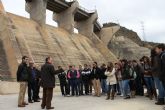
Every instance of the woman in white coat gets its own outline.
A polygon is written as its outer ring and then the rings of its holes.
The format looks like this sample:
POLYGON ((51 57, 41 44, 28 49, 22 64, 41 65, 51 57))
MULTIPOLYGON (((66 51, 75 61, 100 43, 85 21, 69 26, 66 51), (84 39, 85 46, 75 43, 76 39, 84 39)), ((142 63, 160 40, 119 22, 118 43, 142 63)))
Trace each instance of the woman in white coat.
POLYGON ((117 81, 115 73, 116 71, 112 62, 109 62, 107 66, 107 71, 106 69, 105 74, 107 77, 107 81, 108 89, 107 96, 106 100, 109 100, 111 95, 111 101, 112 100, 114 100, 114 96, 115 94, 117 81))

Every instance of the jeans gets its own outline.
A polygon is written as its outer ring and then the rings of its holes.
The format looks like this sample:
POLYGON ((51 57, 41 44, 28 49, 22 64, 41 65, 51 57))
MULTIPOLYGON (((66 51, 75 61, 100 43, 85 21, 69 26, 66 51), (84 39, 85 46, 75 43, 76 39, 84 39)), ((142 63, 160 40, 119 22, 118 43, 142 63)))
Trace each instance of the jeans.
POLYGON ((123 80, 123 84, 124 94, 125 97, 129 95, 130 93, 130 89, 129 84, 130 80, 123 80))
POLYGON ((159 92, 158 98, 160 99, 165 97, 165 91, 163 86, 162 81, 160 81, 158 77, 154 77, 155 84, 157 89, 158 89, 158 94, 159 92))
POLYGON ((102 93, 107 93, 107 84, 106 79, 101 79, 101 83, 102 93))
POLYGON ((78 85, 77 80, 70 80, 71 85, 72 95, 73 96, 75 95, 75 91, 77 96, 78 94, 78 85))
POLYGON ((155 89, 154 82, 152 77, 144 77, 145 82, 147 87, 148 94, 151 95, 154 89, 155 89))
POLYGON ((119 83, 119 86, 121 95, 125 94, 124 93, 123 85, 123 81, 121 80, 117 83, 119 83))

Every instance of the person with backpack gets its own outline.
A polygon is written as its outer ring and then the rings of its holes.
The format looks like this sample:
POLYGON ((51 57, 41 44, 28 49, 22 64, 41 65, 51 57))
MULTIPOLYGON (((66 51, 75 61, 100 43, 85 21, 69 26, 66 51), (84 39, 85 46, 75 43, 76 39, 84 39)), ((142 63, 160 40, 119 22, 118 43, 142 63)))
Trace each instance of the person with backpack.
POLYGON ((25 95, 28 82, 29 78, 29 71, 28 67, 29 59, 27 56, 23 56, 22 59, 22 63, 18 66, 17 73, 17 82, 21 83, 20 84, 20 88, 18 102, 18 107, 24 107, 29 104, 27 103, 26 103, 24 99, 25 99, 25 95))

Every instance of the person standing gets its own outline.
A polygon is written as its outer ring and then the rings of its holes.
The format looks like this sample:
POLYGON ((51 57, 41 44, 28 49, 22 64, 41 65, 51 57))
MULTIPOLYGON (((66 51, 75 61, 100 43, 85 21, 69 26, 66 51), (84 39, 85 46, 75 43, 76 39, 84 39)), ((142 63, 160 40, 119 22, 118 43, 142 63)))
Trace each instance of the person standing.
POLYGON ((46 106, 46 109, 53 109, 55 108, 51 106, 51 103, 53 95, 53 88, 55 88, 55 77, 56 73, 54 67, 52 63, 52 59, 51 57, 47 57, 45 60, 45 64, 41 67, 41 85, 43 88, 43 95, 41 107, 43 110, 46 106))
POLYGON ((84 69, 82 71, 82 79, 85 90, 85 95, 89 95, 89 89, 90 77, 91 71, 88 67, 87 64, 84 64, 84 69))
POLYGON ((133 64, 134 70, 136 73, 135 83, 136 91, 136 95, 143 96, 144 96, 144 92, 143 83, 143 79, 144 75, 143 74, 143 70, 140 64, 138 64, 136 60, 133 60, 133 64))
POLYGON ((40 102, 38 99, 37 94, 38 96, 37 92, 38 86, 38 81, 37 77, 39 73, 38 74, 38 70, 34 67, 34 62, 32 61, 29 62, 29 68, 28 66, 29 71, 29 75, 28 86, 28 101, 29 103, 33 103, 33 101, 36 102, 40 102))
POLYGON ((112 100, 114 100, 114 96, 115 94, 117 81, 115 71, 116 73, 116 71, 112 62, 109 62, 107 66, 107 68, 105 72, 105 74, 107 77, 107 81, 108 89, 107 96, 106 100, 109 100, 111 95, 111 101, 112 100))
POLYGON ((91 74, 93 85, 95 93, 94 96, 96 96, 100 97, 101 90, 100 77, 100 73, 101 71, 97 64, 97 62, 94 62, 93 64, 93 68, 91 74))
POLYGON ((146 84, 147 90, 150 100, 152 100, 154 95, 156 99, 157 97, 157 95, 154 82, 151 69, 151 63, 149 57, 145 56, 143 57, 144 63, 143 67, 144 73, 143 71, 144 77, 144 79, 146 84))
POLYGON ((157 55, 156 59, 157 57, 157 70, 160 72, 157 72, 157 77, 159 78, 156 78, 156 82, 158 83, 159 81, 159 83, 158 89, 159 87, 158 91, 159 89, 159 94, 158 98, 159 98, 158 102, 154 104, 160 105, 164 105, 165 104, 164 100, 165 94, 162 92, 165 91, 165 45, 164 44, 160 44, 156 46, 155 51, 157 55), (162 87, 163 85, 163 89, 162 87))
POLYGON ((18 66, 17 73, 17 82, 21 83, 20 84, 20 88, 18 100, 18 107, 25 107, 25 105, 29 105, 25 102, 25 96, 27 85, 29 83, 27 83, 29 79, 28 63, 29 58, 27 56, 23 56, 22 59, 22 63, 18 66))
POLYGON ((58 76, 60 83, 60 87, 62 96, 65 96, 69 94, 68 91, 67 77, 65 72, 61 66, 58 66, 58 71, 57 69, 58 76))
POLYGON ((130 76, 131 68, 128 64, 128 61, 125 59, 123 59, 122 62, 122 76, 123 84, 123 88, 124 92, 123 90, 124 94, 124 99, 130 99, 130 86, 129 85, 131 77, 130 76))
POLYGON ((105 74, 106 69, 106 65, 104 64, 102 64, 101 69, 101 74, 100 72, 101 76, 101 82, 102 94, 106 94, 107 92, 107 81, 106 83, 107 76, 105 74))
POLYGON ((78 71, 80 76, 77 80, 78 86, 79 95, 84 95, 83 91, 83 87, 82 74, 82 69, 83 71, 82 65, 79 65, 79 67, 78 71))
POLYGON ((76 70, 74 66, 72 66, 72 70, 68 72, 68 77, 70 81, 71 86, 72 96, 74 96, 75 94, 76 91, 76 97, 77 96, 81 94, 78 94, 78 85, 77 80, 80 76, 79 72, 76 70))
POLYGON ((118 85, 119 85, 120 95, 122 97, 124 93, 123 92, 123 84, 121 70, 122 72, 120 63, 115 63, 116 76, 118 85))

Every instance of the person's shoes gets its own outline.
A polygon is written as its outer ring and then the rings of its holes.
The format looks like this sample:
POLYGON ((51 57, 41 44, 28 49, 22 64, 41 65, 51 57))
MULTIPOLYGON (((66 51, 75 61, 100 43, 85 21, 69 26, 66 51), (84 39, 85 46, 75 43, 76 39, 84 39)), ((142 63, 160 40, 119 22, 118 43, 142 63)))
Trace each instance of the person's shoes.
POLYGON ((164 98, 161 98, 157 100, 159 101, 154 104, 158 105, 165 105, 164 98))
POLYGON ((28 105, 28 103, 24 102, 23 101, 22 105, 28 105))
POLYGON ((123 99, 130 99, 130 96, 127 96, 123 99))
POLYGON ((28 101, 29 103, 33 103, 33 101, 28 101))
POLYGON ((41 106, 41 109, 45 109, 45 107, 41 106))
POLYGON ((48 107, 45 109, 49 110, 50 109, 54 109, 54 107, 48 107))
POLYGON ((165 105, 165 103, 159 101, 154 104, 158 105, 165 105))
POLYGON ((25 107, 25 105, 18 105, 18 107, 25 107))
POLYGON ((34 102, 41 102, 38 100, 34 100, 34 102))

